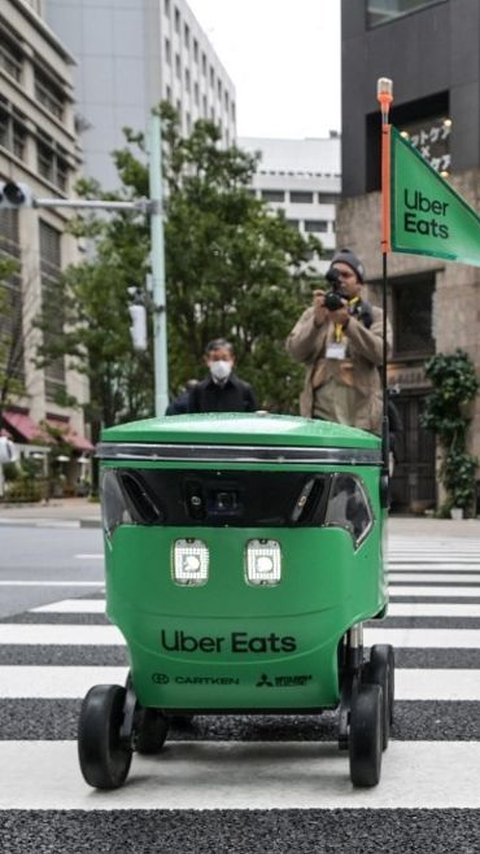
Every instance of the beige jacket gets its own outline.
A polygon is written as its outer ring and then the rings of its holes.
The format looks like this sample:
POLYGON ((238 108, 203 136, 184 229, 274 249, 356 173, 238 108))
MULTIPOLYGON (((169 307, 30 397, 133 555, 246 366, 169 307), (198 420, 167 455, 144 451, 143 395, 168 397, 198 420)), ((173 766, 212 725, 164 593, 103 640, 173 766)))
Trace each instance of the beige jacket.
MULTIPOLYGON (((382 364, 383 350, 383 310, 372 305, 373 322, 369 330, 356 317, 351 317, 345 331, 346 359, 333 359, 325 357, 327 346, 334 341, 334 324, 328 320, 319 326, 314 325, 314 310, 312 305, 304 312, 292 330, 286 341, 287 352, 296 360, 306 365, 305 385, 300 398, 300 413, 306 417, 313 417, 316 405, 321 408, 326 419, 348 424, 377 433, 381 433, 382 403, 381 380, 379 369, 382 364), (337 387, 340 392, 332 406, 337 387)), ((387 321, 387 344, 389 350, 391 345, 391 327, 387 321)))

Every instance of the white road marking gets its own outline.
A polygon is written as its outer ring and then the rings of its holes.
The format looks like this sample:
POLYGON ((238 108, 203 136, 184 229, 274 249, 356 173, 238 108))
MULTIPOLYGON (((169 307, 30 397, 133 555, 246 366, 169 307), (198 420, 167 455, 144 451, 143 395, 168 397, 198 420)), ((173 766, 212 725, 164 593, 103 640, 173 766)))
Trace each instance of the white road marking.
POLYGON ((93 554, 76 554, 73 556, 77 559, 86 560, 103 560, 104 558, 104 554, 102 553, 94 553, 96 554, 91 553, 93 554))
POLYGON ((48 580, 0 580, 0 586, 15 587, 13 586, 28 587, 101 587, 105 587, 105 581, 80 581, 74 580, 70 581, 48 580))
POLYGON ((434 584, 451 583, 469 583, 472 585, 478 584, 480 595, 480 573, 471 574, 467 573, 443 573, 431 572, 427 573, 423 572, 405 572, 389 571, 388 578, 390 582, 425 582, 434 584))
MULTIPOLYGON (((117 626, 38 624, 16 624, 0 624, 0 643, 22 645, 100 645, 115 646, 124 644, 123 636, 117 626)), ((423 648, 480 648, 480 629, 425 629, 409 628, 401 629, 381 627, 375 628, 366 628, 364 634, 365 645, 370 646, 375 643, 390 643, 396 647, 423 648)))
MULTIPOLYGON (((387 616, 398 617, 445 617, 476 618, 480 617, 480 604, 472 603, 428 603, 424 602, 412 603, 389 602, 387 616)), ((448 628, 448 622, 445 627, 448 628)))
POLYGON ((87 692, 93 685, 102 684, 114 684, 125 685, 128 668, 124 667, 68 666, 19 666, 8 665, 0 667, 0 697, 5 698, 62 698, 66 699, 75 698, 83 698, 87 692))
POLYGON ((390 596, 414 597, 448 597, 469 598, 480 597, 480 586, 476 587, 471 587, 439 586, 435 585, 429 586, 399 585, 389 585, 389 592, 390 596))
MULTIPOLYGON (((388 616, 420 617, 425 616, 474 618, 480 616, 480 603, 408 603, 390 602, 388 608, 388 616)), ((85 614, 105 614, 106 608, 106 599, 68 599, 32 608, 28 613, 85 614)))
MULTIPOLYGON (((0 697, 5 698, 22 698, 81 699, 94 684, 125 684, 128 667, 80 666, 23 666, 5 665, 0 667, 0 697)), ((476 669, 397 669, 395 673, 395 695, 397 700, 480 701, 480 681, 476 669)))
POLYGON ((378 643, 389 643, 398 648, 461 648, 476 649, 480 648, 480 629, 451 629, 443 628, 439 629, 395 628, 388 628, 383 626, 379 628, 366 628, 364 632, 364 643, 366 647, 378 643))
POLYGON ((159 756, 150 758, 134 755, 127 785, 117 790, 104 792, 91 789, 83 780, 79 769, 76 741, 5 741, 0 744, 0 767, 8 769, 8 774, 2 774, 0 784, 0 809, 50 809, 55 810, 168 809, 309 809, 322 808, 455 809, 480 807, 480 744, 472 742, 392 742, 383 756, 382 779, 374 789, 354 789, 349 781, 348 756, 332 743, 309 743, 175 742, 167 745, 159 756))
POLYGON ((480 701, 480 681, 477 669, 422 669, 396 668, 395 673, 395 699, 413 701, 422 700, 445 701, 480 701))
POLYGON ((109 625, 105 626, 89 625, 9 624, 0 624, 0 644, 51 645, 86 645, 90 646, 101 645, 113 646, 124 645, 125 641, 121 633, 117 627, 109 625))
POLYGON ((63 600, 45 605, 40 606, 30 609, 29 613, 56 613, 60 614, 71 613, 77 613, 92 614, 105 613, 106 607, 106 601, 103 599, 71 599, 63 600))

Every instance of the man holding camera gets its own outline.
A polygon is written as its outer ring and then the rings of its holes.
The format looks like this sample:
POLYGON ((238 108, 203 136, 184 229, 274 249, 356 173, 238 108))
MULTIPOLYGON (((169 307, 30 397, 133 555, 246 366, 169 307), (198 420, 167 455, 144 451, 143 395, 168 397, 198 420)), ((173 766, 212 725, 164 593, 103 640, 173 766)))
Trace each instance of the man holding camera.
MULTIPOLYGON (((383 359, 383 313, 381 309, 371 305, 361 297, 365 274, 363 265, 354 252, 343 248, 335 254, 326 278, 331 287, 327 293, 319 290, 314 292, 313 305, 304 312, 293 328, 286 342, 287 351, 295 360, 306 364, 306 381, 300 400, 300 411, 303 416, 338 422, 377 433, 381 433, 382 411, 382 395, 379 369, 383 359)), ((387 323, 387 344, 391 342, 391 329, 387 323)))

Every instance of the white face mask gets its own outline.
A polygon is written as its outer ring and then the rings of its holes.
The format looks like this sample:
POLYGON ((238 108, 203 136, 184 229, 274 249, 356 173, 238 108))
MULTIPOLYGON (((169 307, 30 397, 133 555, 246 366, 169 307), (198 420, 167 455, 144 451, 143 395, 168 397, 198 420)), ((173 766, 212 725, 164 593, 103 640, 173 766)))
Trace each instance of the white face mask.
POLYGON ((209 363, 210 372, 213 378, 217 380, 222 381, 226 379, 230 376, 232 369, 232 363, 228 361, 224 360, 217 360, 209 363))

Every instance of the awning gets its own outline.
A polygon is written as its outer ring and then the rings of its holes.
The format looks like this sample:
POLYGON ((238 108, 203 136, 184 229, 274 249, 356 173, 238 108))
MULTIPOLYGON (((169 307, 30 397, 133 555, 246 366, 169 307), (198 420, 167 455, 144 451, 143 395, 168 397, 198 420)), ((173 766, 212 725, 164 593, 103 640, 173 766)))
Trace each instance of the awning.
POLYGON ((32 420, 28 414, 7 410, 2 412, 3 419, 6 425, 15 431, 28 442, 37 439, 44 439, 44 435, 39 425, 32 420))
POLYGON ((94 446, 86 437, 82 437, 74 431, 69 431, 65 436, 65 440, 75 449, 84 452, 94 452, 94 446))
POLYGON ((61 418, 57 418, 51 415, 48 415, 46 420, 49 425, 57 430, 61 433, 62 440, 69 444, 72 448, 81 452, 94 452, 94 445, 85 437, 81 436, 75 431, 71 429, 69 423, 61 418))

